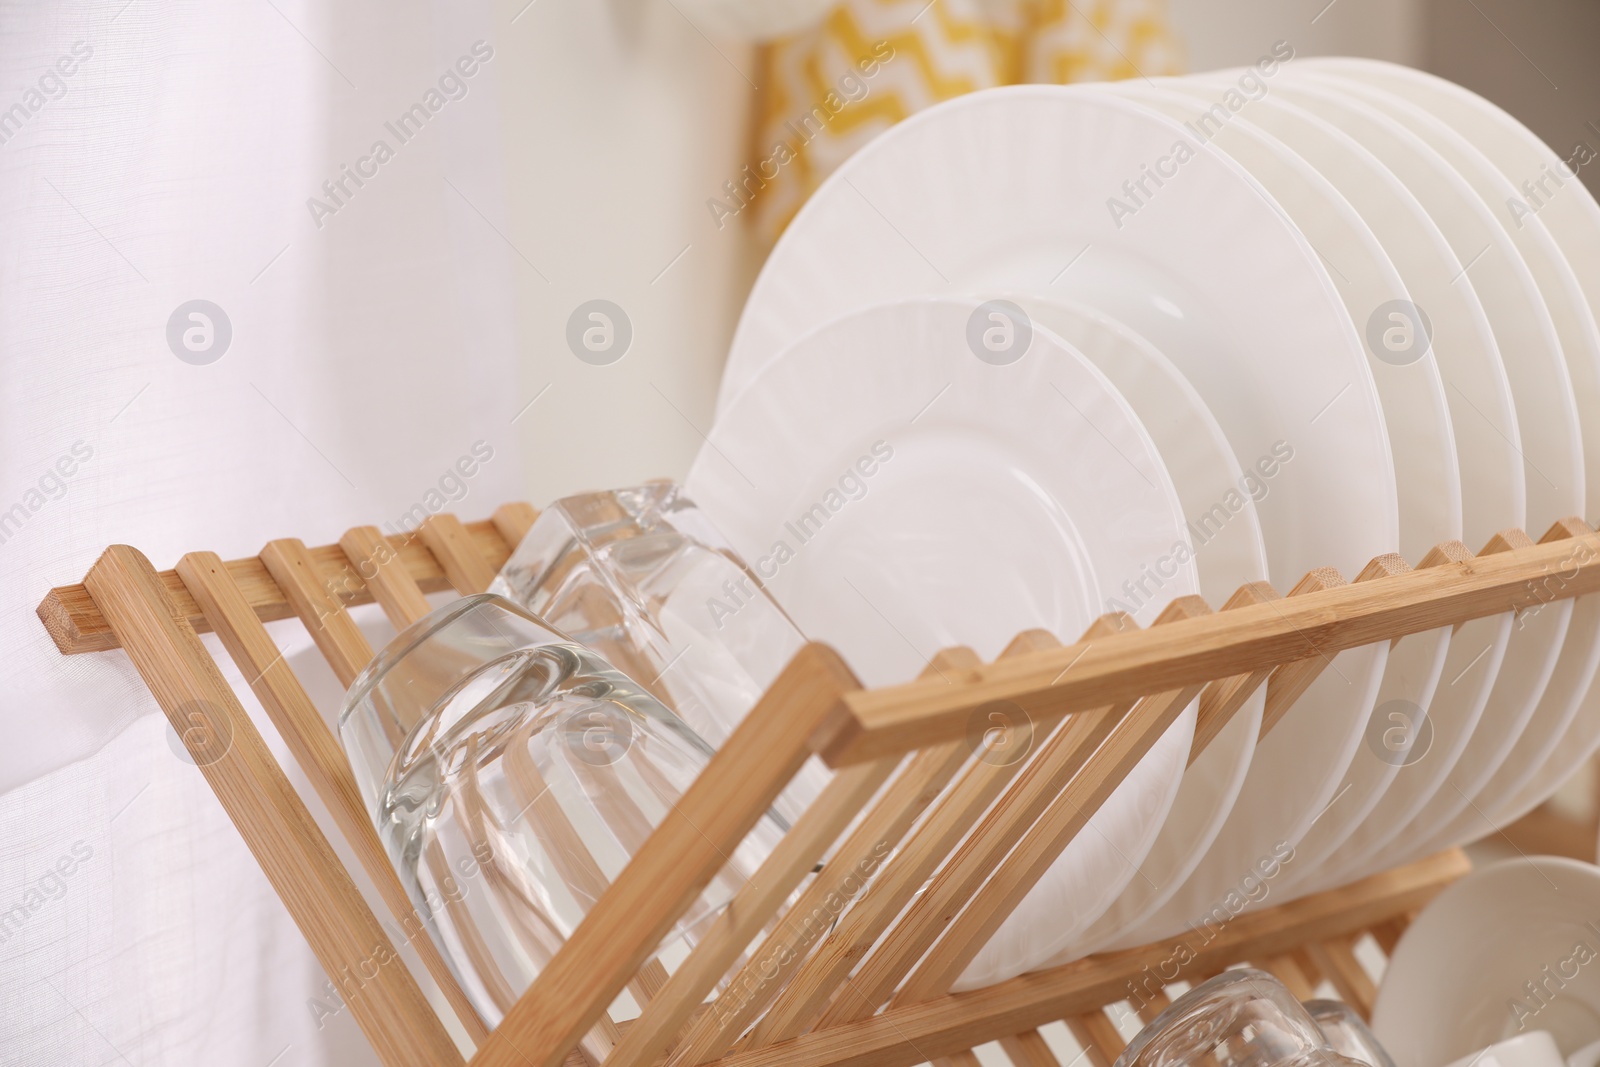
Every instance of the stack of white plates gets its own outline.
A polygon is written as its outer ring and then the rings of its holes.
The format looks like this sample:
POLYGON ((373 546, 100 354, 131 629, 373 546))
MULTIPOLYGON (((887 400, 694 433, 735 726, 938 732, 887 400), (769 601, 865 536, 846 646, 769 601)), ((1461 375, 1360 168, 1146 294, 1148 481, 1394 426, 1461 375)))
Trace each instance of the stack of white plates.
MULTIPOLYGON (((991 659, 1020 631, 1038 626, 1072 642, 1103 611, 1124 610, 1145 625, 1175 596, 1200 592, 1215 608, 1241 583, 1268 579, 1284 592, 1311 568, 1333 566, 1350 579, 1372 556, 1397 551, 1415 566, 1433 544, 1459 538, 1475 549, 1511 526, 1539 535, 1600 491, 1600 209, 1559 156, 1508 115, 1463 89, 1408 69, 1362 60, 1293 60, 1285 48, 1247 69, 1176 79, 1074 87, 1024 86, 969 95, 906 120, 841 166, 791 223, 751 293, 728 360, 716 424, 686 484, 810 637, 834 644, 869 685, 909 679, 941 648, 962 644, 991 659)), ((1532 808, 1600 745, 1600 708, 1585 705, 1600 657, 1600 603, 1592 597, 1341 653, 1260 744, 1261 695, 1188 767, 1194 711, 1179 718, 974 962, 963 987, 1176 932, 1209 916, 1326 887, 1489 832, 1532 808)))

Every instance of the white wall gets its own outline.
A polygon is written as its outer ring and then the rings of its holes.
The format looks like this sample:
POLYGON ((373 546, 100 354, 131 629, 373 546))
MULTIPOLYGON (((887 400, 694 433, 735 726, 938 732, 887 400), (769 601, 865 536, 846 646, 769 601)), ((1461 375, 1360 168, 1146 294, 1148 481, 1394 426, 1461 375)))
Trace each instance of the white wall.
POLYGON ((517 19, 497 40, 510 218, 508 235, 515 245, 525 397, 550 389, 516 422, 528 471, 527 497, 539 505, 563 495, 683 474, 702 443, 733 324, 748 283, 748 250, 742 226, 717 229, 704 203, 742 168, 752 87, 750 49, 703 37, 668 0, 539 0, 518 17, 528 0, 496 0, 501 22, 517 19), (586 365, 568 350, 567 320, 577 306, 598 297, 622 306, 633 327, 632 345, 619 362, 606 366, 586 365))
POLYGON ((1189 70, 1202 71, 1251 63, 1277 40, 1288 40, 1300 55, 1359 55, 1419 66, 1423 51, 1423 0, 1332 0, 1266 0, 1168 0, 1172 16, 1187 45, 1189 70))
MULTIPOLYGON (((1600 65, 1595 64, 1594 49, 1600 41, 1600 6, 1589 0, 1546 0, 1534 5, 1521 0, 1475 0, 1472 6, 1452 0, 1428 0, 1424 67, 1487 97, 1519 118, 1566 158, 1580 140, 1600 152, 1600 65)), ((1600 166, 1590 165, 1579 172, 1591 191, 1600 191, 1600 166)))

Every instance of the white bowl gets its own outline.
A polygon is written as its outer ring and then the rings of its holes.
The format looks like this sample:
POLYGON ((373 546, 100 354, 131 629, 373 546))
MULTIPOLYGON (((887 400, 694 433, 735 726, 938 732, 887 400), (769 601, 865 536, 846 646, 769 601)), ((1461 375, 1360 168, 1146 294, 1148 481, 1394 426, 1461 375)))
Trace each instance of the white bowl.
POLYGON ((1566 1063, 1558 1047, 1548 1031, 1532 1030, 1487 1047, 1455 1061, 1448 1067, 1562 1067, 1566 1063))
POLYGON ((1383 977, 1372 1016, 1372 1029, 1400 1067, 1438 1067, 1528 1030, 1548 1030, 1565 1057, 1600 1038, 1600 867, 1562 857, 1515 858, 1472 873, 1428 905, 1402 938, 1383 977))

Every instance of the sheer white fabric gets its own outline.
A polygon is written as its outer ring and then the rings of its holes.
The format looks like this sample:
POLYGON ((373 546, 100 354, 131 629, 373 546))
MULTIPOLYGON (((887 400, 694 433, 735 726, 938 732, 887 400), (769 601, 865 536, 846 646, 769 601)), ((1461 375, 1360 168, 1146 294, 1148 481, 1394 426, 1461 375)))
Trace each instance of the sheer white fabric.
MULTIPOLYGON (((669 3, 255 1, 223 5, 108 2, 0 5, 0 648, 0 1064, 359 1065, 373 1059, 346 1011, 328 1017, 321 969, 122 653, 59 657, 33 613, 48 587, 78 579, 107 543, 136 544, 161 568, 193 548, 245 556, 276 535, 327 543, 355 522, 407 526, 442 506, 476 518, 506 499, 534 499, 682 473, 700 442, 745 271, 741 240, 715 230, 702 201, 739 167, 749 94, 738 46, 712 42, 669 3), (564 343, 575 305, 597 296, 626 306, 636 326, 630 358, 603 369, 578 361, 564 343), (174 354, 167 325, 179 306, 201 299, 223 310, 232 336, 220 358, 205 364, 205 323, 179 314, 174 354), (449 473, 464 456, 477 458, 470 478, 449 473)), ((273 626, 331 714, 340 693, 300 629, 273 626)), ((256 706, 247 705, 285 765, 284 750, 256 706)))
POLYGON ((513 417, 526 399, 515 347, 514 252, 495 228, 506 216, 493 57, 441 87, 441 76, 494 34, 487 4, 329 5, 279 0, 220 5, 110 2, 0 5, 0 567, 0 940, 0 1063, 278 1065, 371 1062, 347 1012, 321 1022, 307 1004, 324 981, 314 959, 195 768, 178 757, 166 725, 121 653, 60 658, 32 611, 49 586, 78 579, 108 542, 136 544, 163 568, 189 548, 248 555, 273 535, 326 543, 355 522, 396 521, 438 492, 464 514, 483 514, 523 489, 513 417), (206 366, 180 360, 168 343, 168 317, 193 299, 220 306, 232 331, 226 352, 206 366), (306 204, 387 136, 395 155, 319 224, 306 204), (445 102, 405 144, 384 128, 433 89, 445 102), (440 479, 479 441, 493 453, 470 478, 440 479))
MULTIPOLYGON (((163 569, 194 548, 242 557, 278 535, 327 544, 356 522, 406 527, 441 507, 479 518, 498 504, 681 474, 701 440, 746 267, 740 238, 717 231, 702 204, 741 163, 749 88, 739 45, 712 41, 666 0, 488 0, 12 3, 0 3, 0 649, 0 1064, 68 1063, 237 1067, 372 1063, 347 1011, 329 1017, 324 975, 122 653, 60 657, 33 613, 49 586, 78 580, 107 543, 135 544, 163 569), (636 332, 628 359, 596 368, 567 351, 565 326, 577 304, 599 296, 626 307, 636 332)), ((273 625, 331 715, 340 691, 295 624, 273 625)), ((291 764, 259 708, 246 703, 282 762, 291 764)), ((332 824, 291 769, 326 832, 332 824)))

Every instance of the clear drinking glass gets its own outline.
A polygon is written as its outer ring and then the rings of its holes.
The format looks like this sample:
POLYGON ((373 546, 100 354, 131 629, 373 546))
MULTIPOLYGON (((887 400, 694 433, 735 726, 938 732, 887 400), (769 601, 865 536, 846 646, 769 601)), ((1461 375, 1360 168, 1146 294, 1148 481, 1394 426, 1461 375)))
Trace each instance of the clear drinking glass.
MULTIPOLYGON (((440 608, 402 632, 354 682, 338 725, 365 802, 421 920, 407 938, 431 924, 443 952, 486 1023, 496 1024, 709 761, 712 750, 679 717, 600 656, 500 596, 483 593, 440 608)), ((764 817, 662 944, 693 942, 776 844, 782 830, 764 817)))
MULTIPOLYGON (((714 747, 722 743, 805 642, 797 627, 707 518, 672 482, 656 482, 637 487, 568 497, 546 508, 502 569, 492 588, 604 657, 655 695, 714 747)), ((826 768, 813 758, 774 805, 785 820, 793 821, 827 781, 826 768)))
POLYGON ((1342 1002, 1330 1000, 1305 1001, 1304 1006, 1334 1050, 1346 1057, 1372 1067, 1395 1067, 1394 1063, 1365 1022, 1350 1006, 1342 1002))
POLYGON ((1360 1063, 1335 1052, 1305 1009, 1277 979, 1261 970, 1245 968, 1226 971, 1183 995, 1138 1034, 1117 1061, 1115 1067, 1294 1067, 1361 1067, 1360 1063))

